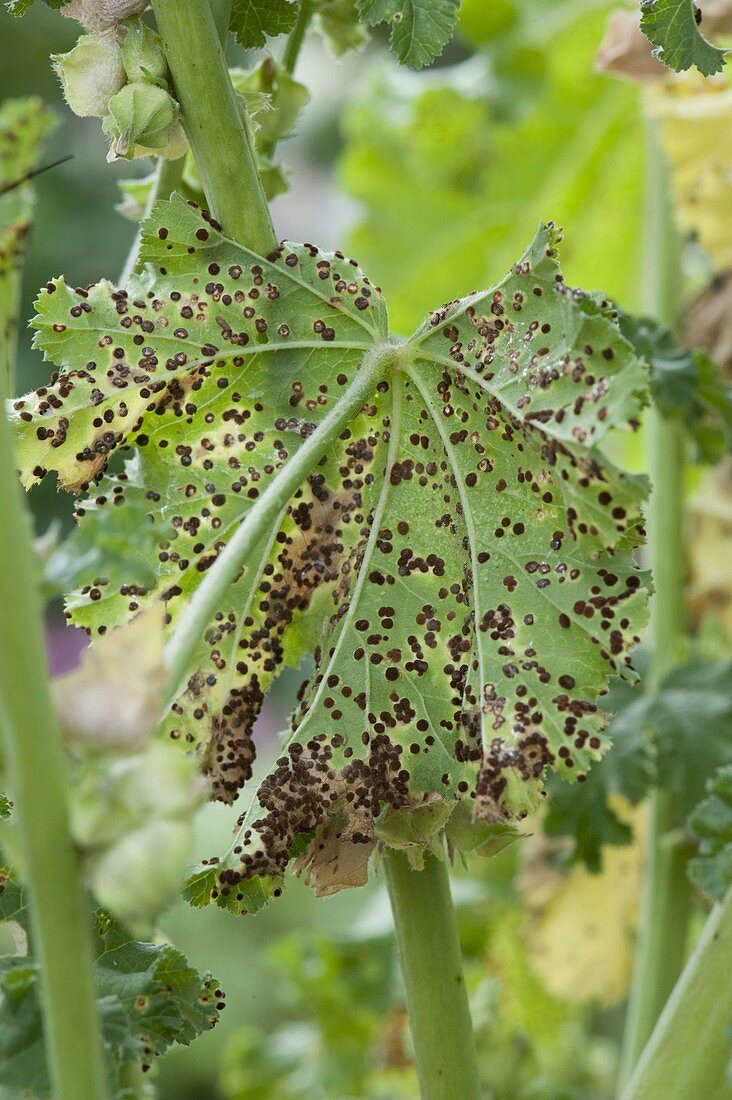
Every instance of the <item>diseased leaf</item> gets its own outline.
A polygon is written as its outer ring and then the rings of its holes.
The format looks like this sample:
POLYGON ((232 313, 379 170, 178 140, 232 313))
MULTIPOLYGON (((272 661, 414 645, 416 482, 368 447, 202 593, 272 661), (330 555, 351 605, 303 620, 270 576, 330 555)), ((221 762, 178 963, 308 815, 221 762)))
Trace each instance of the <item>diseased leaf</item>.
POLYGON ((719 902, 723 899, 732 884, 732 765, 720 769, 710 780, 707 786, 708 796, 696 807, 689 819, 690 827, 699 839, 699 855, 688 862, 691 880, 710 898, 719 902))
POLYGON ((443 50, 452 37, 456 26, 460 0, 357 0, 357 10, 362 21, 371 27, 384 23, 390 24, 390 47, 401 62, 414 69, 419 69, 431 63, 443 50))
MULTIPOLYGON (((216 1024, 223 1002, 223 994, 210 974, 200 974, 192 968, 182 954, 169 944, 135 943, 127 930, 100 911, 96 916, 93 931, 94 971, 98 1006, 107 1056, 110 1082, 116 1100, 120 1066, 127 1061, 146 1065, 176 1043, 185 1045, 216 1024)), ((39 989, 39 966, 31 954, 0 957, 0 1088, 23 1089, 22 1095, 44 1100, 51 1095, 45 1056, 39 989)), ((0 919, 18 922, 27 932, 27 914, 23 893, 7 872, 2 872, 6 883, 0 895, 0 919)))
POLYGON ((694 66, 705 76, 710 76, 724 69, 726 51, 710 43, 701 32, 702 13, 693 0, 641 0, 641 28, 656 49, 654 54, 670 68, 679 73, 694 66))
MULTIPOLYGON (((543 226, 529 250, 498 285, 436 309, 395 357, 398 363, 271 526, 227 595, 199 648, 187 689, 173 705, 168 725, 172 738, 199 748, 216 797, 231 802, 252 771, 251 725, 278 670, 315 648, 316 674, 304 690, 283 755, 259 789, 226 860, 203 867, 189 885, 194 905, 214 898, 237 911, 255 909, 272 893, 291 855, 299 854, 329 817, 347 814, 338 842, 371 843, 374 817, 441 799, 470 798, 477 819, 495 822, 519 818, 535 805, 547 766, 581 777, 602 752, 604 719, 596 704, 610 673, 629 676, 626 657, 645 621, 644 583, 633 561, 645 484, 608 464, 599 447, 612 425, 636 423, 646 384, 645 368, 622 336, 607 301, 565 287, 556 260, 557 231, 543 226)), ((342 254, 286 244, 264 259, 227 239, 210 217, 179 198, 159 205, 144 235, 145 270, 123 293, 104 283, 79 293, 57 279, 38 301, 37 342, 62 368, 54 387, 13 403, 25 483, 53 468, 74 489, 102 479, 81 522, 93 525, 101 510, 144 498, 176 536, 160 542, 158 585, 144 593, 100 587, 95 599, 74 598, 73 620, 96 633, 161 599, 172 624, 244 515, 353 379, 367 351, 387 339, 386 311, 379 290, 342 254), (122 474, 103 474, 109 454, 123 445, 137 448, 122 474)))
POLYGON ((54 125, 53 114, 36 98, 6 100, 0 107, 0 372, 9 377, 15 354, 20 286, 20 272, 25 244, 33 212, 35 188, 26 176, 37 168, 42 144, 54 125))
POLYGON ((637 318, 624 313, 621 318, 621 329, 638 353, 650 365, 652 394, 663 415, 683 422, 696 450, 697 461, 715 465, 732 447, 732 387, 722 376, 718 368, 706 352, 679 346, 666 327, 648 318, 637 318))
POLYGON ((267 37, 274 37, 290 32, 297 17, 298 3, 294 0, 233 0, 230 21, 230 27, 240 45, 246 48, 257 49, 265 48, 267 37))

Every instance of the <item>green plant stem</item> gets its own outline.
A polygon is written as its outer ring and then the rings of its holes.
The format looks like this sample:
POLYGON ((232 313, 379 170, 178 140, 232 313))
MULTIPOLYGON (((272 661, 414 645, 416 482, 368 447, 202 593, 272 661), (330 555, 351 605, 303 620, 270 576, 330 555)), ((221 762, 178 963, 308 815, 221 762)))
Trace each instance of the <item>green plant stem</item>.
POLYGON ((301 0, 296 22, 287 39, 282 58, 282 64, 287 73, 292 75, 312 16, 312 0, 301 0))
POLYGON ((206 197, 212 213, 232 238, 264 256, 277 244, 268 206, 240 105, 232 86, 209 0, 152 0, 152 6, 163 43, 187 137, 194 155, 206 197))
POLYGON ((219 38, 222 44, 224 55, 226 52, 226 45, 230 21, 232 5, 232 0, 210 0, 210 4, 214 20, 219 38))
POLYGON ((31 540, 31 528, 16 474, 8 421, 0 414, 0 513, 4 517, 0 548, 0 607, 3 611, 0 638, 0 715, 22 864, 22 876, 28 887, 35 954, 40 963, 44 1029, 54 1100, 103 1100, 106 1096, 105 1070, 97 1015, 89 931, 90 917, 78 856, 69 833, 67 766, 51 697, 42 626, 42 608, 38 589, 37 564, 31 540))
POLYGON ((331 444, 344 430, 375 391, 377 384, 398 361, 400 349, 392 344, 376 345, 367 353, 355 377, 316 430, 312 433, 272 480, 267 489, 256 501, 221 553, 188 603, 165 649, 165 658, 171 677, 170 701, 175 698, 183 687, 196 651, 227 589, 236 578, 247 559, 252 554, 269 525, 276 520, 296 489, 302 484, 331 444))
MULTIPOLYGON (((288 74, 293 75, 300 52, 313 12, 312 0, 301 0, 296 22, 287 39, 282 58, 282 66, 288 74)), ((269 140, 260 142, 259 150, 262 157, 271 160, 277 146, 277 140, 269 140)))
POLYGON ((622 1096, 622 1100, 702 1100, 719 1097, 729 1059, 729 1025, 732 1018, 732 983, 729 976, 732 963, 732 890, 721 905, 716 906, 709 916, 693 952, 660 1017, 653 1033, 622 1096))
MULTIPOLYGON (((686 854, 674 836, 680 824, 676 793, 658 789, 652 794, 646 848, 638 940, 618 1078, 618 1093, 622 1091, 649 1037, 682 968, 686 950, 692 893, 686 874, 686 854)), ((656 409, 650 409, 647 421, 648 465, 653 488, 648 515, 650 555, 655 587, 650 636, 653 653, 651 687, 655 687, 683 656, 686 627, 684 603, 685 563, 683 530, 685 445, 683 425, 662 417, 656 409)), ((672 216, 666 169, 655 131, 650 130, 648 144, 646 223, 643 276, 645 311, 674 330, 678 326, 680 270, 679 243, 672 216)))
POLYGON ((395 925, 396 939, 404 982, 416 1063, 422 1100, 477 1100, 481 1096, 475 1044, 463 971, 456 915, 451 896, 447 862, 427 853, 423 871, 412 870, 404 852, 386 848, 382 857, 395 925))
MULTIPOLYGON (((173 160, 158 157, 153 183, 143 217, 142 222, 151 214, 153 206, 158 200, 168 198, 180 186, 184 172, 185 156, 173 160)), ((119 280, 119 286, 124 288, 135 271, 140 270, 139 257, 142 233, 142 225, 140 225, 119 280)))

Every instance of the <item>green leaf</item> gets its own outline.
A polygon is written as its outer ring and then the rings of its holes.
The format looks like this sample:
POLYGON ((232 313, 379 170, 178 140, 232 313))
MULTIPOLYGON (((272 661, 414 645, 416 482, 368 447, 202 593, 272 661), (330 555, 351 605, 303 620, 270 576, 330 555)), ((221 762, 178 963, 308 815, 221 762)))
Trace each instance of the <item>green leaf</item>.
MULTIPOLYGON (((127 508, 102 508, 96 523, 79 523, 71 533, 55 547, 44 564, 44 580, 52 595, 65 594, 76 588, 89 590, 102 582, 103 588, 109 585, 117 589, 126 584, 143 591, 156 583, 156 571, 154 561, 161 538, 165 538, 164 526, 160 521, 154 522, 150 502, 134 497, 127 508)), ((95 511, 95 501, 89 501, 78 510, 77 519, 81 520, 89 510, 95 511)), ((168 529, 168 537, 173 535, 172 527, 168 529)))
POLYGON ((708 796, 695 808, 689 819, 690 827, 699 839, 699 856, 689 861, 689 873, 692 880, 708 897, 718 901, 723 899, 732 883, 732 765, 720 769, 707 785, 708 796))
POLYGON ((705 77, 723 71, 727 51, 712 44, 704 37, 699 28, 703 14, 692 0, 641 0, 641 28, 655 48, 654 54, 670 68, 678 73, 695 66, 705 77))
POLYGON ((34 207, 35 187, 26 177, 37 168, 43 142, 55 124, 52 113, 36 98, 7 100, 0 107, 0 372, 9 372, 13 361, 18 322, 21 265, 34 207))
POLYGON ((357 0, 358 13, 363 22, 372 27, 385 22, 390 25, 390 47, 401 63, 418 70, 436 59, 454 34, 460 0, 357 0))
MULTIPOLYGON (((201 975, 189 965, 183 955, 169 944, 136 943, 125 929, 100 911, 95 918, 93 943, 97 1000, 114 1096, 120 1095, 116 1084, 121 1065, 133 1061, 144 1066, 176 1044, 186 1045, 216 1024, 224 997, 210 973, 201 975)), ((39 966, 31 955, 0 957, 0 1088, 23 1090, 22 1095, 42 1100, 51 1095, 45 1056, 39 984, 39 966)), ((5 871, 6 883, 0 897, 0 920, 16 920, 27 932, 27 913, 22 891, 5 871)))
POLYGON ((691 349, 678 345, 666 327, 648 318, 637 318, 623 312, 620 322, 623 333, 650 366, 652 395, 664 416, 682 421, 694 445, 697 461, 715 465, 732 447, 732 387, 724 378, 716 365, 705 351, 691 349))
POLYGON ((257 49, 265 48, 268 37, 275 37, 287 33, 293 28, 297 16, 298 4, 289 0, 233 0, 230 23, 230 27, 240 45, 246 48, 257 49))
MULTIPOLYGON (((590 871, 600 871, 602 844, 626 844, 632 839, 630 831, 613 810, 611 795, 619 795, 636 805, 654 785, 676 794, 682 814, 689 814, 704 793, 705 785, 716 769, 732 763, 732 662, 693 659, 665 678, 655 693, 615 683, 607 697, 607 709, 616 713, 606 732, 613 743, 602 761, 592 769, 580 790, 571 789, 554 776, 548 784, 549 802, 544 828, 549 836, 571 836, 575 842, 569 859, 584 862, 590 871)), ((633 662, 645 677, 648 664, 648 655, 636 654, 633 662)))
POLYGON ((732 661, 706 661, 697 659, 683 666, 668 677, 663 683, 652 713, 656 745, 658 782, 664 788, 678 792, 682 810, 687 813, 703 795, 706 782, 718 767, 732 763, 732 661))
POLYGON ((439 69, 428 89, 381 73, 345 114, 346 149, 341 162, 341 181, 363 212, 349 243, 366 267, 378 268, 394 331, 408 333, 436 300, 447 300, 484 285, 513 262, 524 246, 525 226, 550 216, 573 231, 562 253, 566 279, 575 285, 594 287, 600 270, 603 291, 632 309, 638 285, 637 243, 641 229, 642 138, 636 90, 592 71, 606 13, 593 5, 543 2, 535 6, 519 5, 522 22, 516 38, 533 53, 531 95, 513 85, 514 52, 510 53, 510 86, 494 76, 501 52, 483 68, 481 55, 476 56, 468 73, 461 65, 439 69), (623 209, 623 219, 607 217, 607 211, 623 209), (558 50, 556 20, 564 18, 558 50), (496 86, 497 96, 487 98, 485 89, 496 86), (504 106, 520 102, 518 114, 504 106))
POLYGON ((355 0, 318 0, 314 8, 315 12, 314 23, 336 57, 341 57, 350 50, 361 48, 368 40, 368 31, 360 22, 355 0))
MULTIPOLYGON (((640 687, 617 680, 612 683, 603 705, 613 717, 607 729, 610 746, 602 760, 591 769, 586 780, 579 787, 571 786, 559 776, 550 776, 547 786, 548 799, 543 824, 547 837, 571 837, 574 845, 568 855, 568 862, 582 862, 592 873, 602 870, 602 849, 604 845, 628 845, 632 839, 632 829, 618 815, 613 805, 613 796, 619 796, 635 805, 646 795, 654 777, 647 727, 650 698, 640 687)), ((639 650, 633 656, 634 667, 643 674, 647 661, 645 652, 639 650)))
MULTIPOLYGON (((556 260, 557 232, 547 226, 500 284, 434 310, 397 356, 398 364, 281 512, 221 604, 196 655, 187 689, 174 704, 167 728, 185 747, 198 745, 216 797, 231 802, 252 772, 251 728, 264 694, 282 667, 315 650, 316 674, 303 693, 283 755, 260 787, 227 859, 202 868, 189 887, 194 905, 213 896, 237 910, 257 908, 274 891, 291 855, 327 820, 347 816, 349 843, 371 843, 374 817, 434 798, 469 798, 479 820, 513 820, 535 806, 546 767, 579 777, 602 755, 604 718, 596 705, 610 674, 631 675, 626 658, 645 621, 645 593, 632 556, 646 484, 613 468, 599 448, 612 426, 636 423, 646 384, 645 369, 621 334, 607 301, 566 287, 556 260)), ((94 525, 103 511, 145 498, 176 535, 159 543, 157 587, 144 594, 100 586, 94 598, 74 596, 73 620, 96 633, 161 598, 172 624, 251 506, 352 381, 367 351, 387 339, 386 311, 380 292, 343 254, 286 244, 264 259, 226 238, 211 218, 177 197, 158 206, 144 233, 145 270, 123 294, 104 282, 79 295, 59 279, 38 299, 37 343, 61 368, 53 389, 14 402, 13 415, 26 484, 50 467, 77 490, 102 477, 84 522, 94 525), (123 474, 103 474, 110 453, 125 445, 136 449, 123 474)))

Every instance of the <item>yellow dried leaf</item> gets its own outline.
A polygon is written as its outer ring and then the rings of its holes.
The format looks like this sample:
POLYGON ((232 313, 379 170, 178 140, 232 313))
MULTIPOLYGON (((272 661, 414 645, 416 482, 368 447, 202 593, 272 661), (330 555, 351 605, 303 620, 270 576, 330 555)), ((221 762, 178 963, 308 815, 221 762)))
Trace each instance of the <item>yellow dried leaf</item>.
POLYGON ((570 1003, 594 1002, 607 1006, 618 1003, 626 994, 632 973, 633 941, 637 920, 642 850, 638 836, 642 810, 631 810, 618 799, 613 806, 618 814, 633 824, 637 840, 629 847, 604 846, 603 851, 603 871, 595 876, 579 865, 564 875, 547 863, 548 842, 541 837, 527 841, 529 862, 520 880, 521 891, 530 909, 527 937, 527 946, 533 967, 548 991, 557 998, 570 1003))
POLYGON ((329 817, 318 827, 312 840, 305 851, 293 864, 296 875, 303 875, 307 884, 313 886, 316 897, 328 896, 344 889, 366 885, 368 877, 368 861, 374 846, 371 819, 361 815, 354 815, 348 819, 345 812, 337 817, 329 817))
POLYGON ((717 271, 732 265, 732 91, 725 77, 704 78, 694 73, 683 73, 648 91, 648 111, 660 120, 662 145, 670 163, 676 215, 680 230, 694 234, 708 254, 717 271))

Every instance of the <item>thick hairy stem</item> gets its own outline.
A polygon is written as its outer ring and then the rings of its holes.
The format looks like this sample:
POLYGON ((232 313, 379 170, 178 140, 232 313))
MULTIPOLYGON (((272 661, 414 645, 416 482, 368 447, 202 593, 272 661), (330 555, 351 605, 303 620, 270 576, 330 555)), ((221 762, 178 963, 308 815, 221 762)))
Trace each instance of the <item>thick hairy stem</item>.
POLYGON ((723 902, 712 911, 692 955, 666 1004, 653 1033, 622 1096, 622 1100, 669 1100, 674 1097, 692 1099, 713 1098, 721 1100, 726 1068, 729 1062, 729 1025, 732 1018, 732 983, 729 979, 732 966, 732 891, 723 902))
MULTIPOLYGON (((143 220, 149 216, 155 203, 160 199, 167 199, 179 187, 183 176, 185 156, 174 160, 169 160, 162 158, 158 158, 153 182, 145 211, 143 216, 143 220)), ((118 284, 121 288, 125 288, 130 278, 135 271, 139 270, 139 255, 142 233, 141 225, 137 231, 133 245, 129 253, 118 284)))
POLYGON ((61 739, 51 699, 43 635, 36 560, 31 539, 31 528, 16 474, 8 421, 0 414, 0 513, 4 517, 0 544, 0 607, 3 611, 0 638, 0 724, 3 734, 24 880, 28 885, 35 954, 40 963, 45 1036, 54 1100, 104 1100, 106 1093, 103 1055, 97 1016, 89 929, 90 917, 78 857, 69 833, 67 769, 61 739))
POLYGON ((451 896, 447 862, 427 853, 423 871, 413 870, 403 852, 386 848, 383 861, 395 926, 397 944, 405 988, 416 1063, 422 1100, 478 1100, 481 1094, 474 1037, 463 971, 456 915, 451 896))
MULTIPOLYGON (((676 797, 672 792, 658 790, 653 794, 646 849, 640 924, 617 1090, 623 1089, 649 1037, 684 963, 692 894, 686 874, 685 854, 673 837, 680 824, 676 797)), ((685 443, 683 425, 663 418, 655 408, 647 416, 648 464, 653 487, 649 511, 649 542, 655 589, 651 629, 653 653, 652 681, 655 685, 683 656, 685 632, 684 587, 683 493, 685 443)), ((665 166, 654 130, 650 130, 648 148, 646 231, 643 279, 645 311, 674 330, 678 325, 680 268, 678 239, 673 222, 665 166)))
POLYGON ((374 393, 379 382, 395 364, 400 350, 391 344, 375 345, 366 356, 352 383, 347 388, 318 427, 281 469, 267 489, 256 501, 188 603, 166 648, 165 656, 171 675, 171 700, 177 696, 184 685, 196 650, 220 603, 222 597, 256 547, 268 525, 277 519, 295 491, 304 481, 331 444, 356 416, 365 403, 374 393))
POLYGON ((212 10, 207 0, 152 0, 153 9, 166 54, 187 137, 194 155, 210 210, 232 238, 264 256, 277 245, 269 210, 242 112, 230 79, 212 10))

